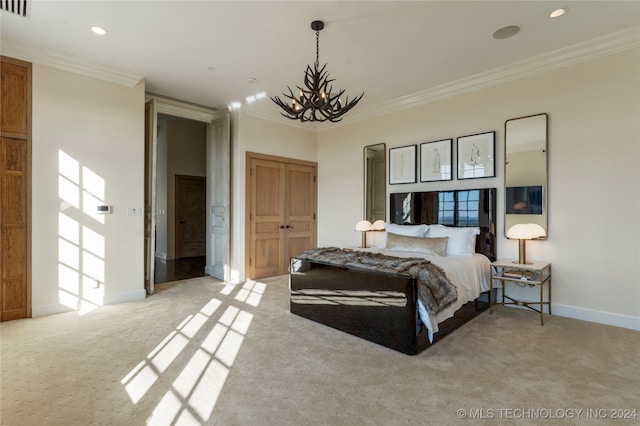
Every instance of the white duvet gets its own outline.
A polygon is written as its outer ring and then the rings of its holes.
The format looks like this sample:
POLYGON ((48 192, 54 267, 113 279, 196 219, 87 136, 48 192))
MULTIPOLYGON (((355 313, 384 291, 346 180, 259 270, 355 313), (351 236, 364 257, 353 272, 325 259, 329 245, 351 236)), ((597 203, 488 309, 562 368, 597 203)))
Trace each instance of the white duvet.
POLYGON ((477 253, 469 256, 445 256, 427 255, 419 253, 388 251, 376 248, 370 248, 361 251, 382 253, 391 256, 407 258, 423 258, 430 261, 441 268, 449 279, 456 287, 458 291, 458 300, 440 312, 434 317, 429 315, 422 303, 418 299, 418 313, 421 321, 427 329, 429 334, 429 341, 432 342, 433 334, 439 330, 438 324, 449 318, 463 305, 469 301, 474 300, 483 292, 490 289, 490 260, 485 256, 477 253))

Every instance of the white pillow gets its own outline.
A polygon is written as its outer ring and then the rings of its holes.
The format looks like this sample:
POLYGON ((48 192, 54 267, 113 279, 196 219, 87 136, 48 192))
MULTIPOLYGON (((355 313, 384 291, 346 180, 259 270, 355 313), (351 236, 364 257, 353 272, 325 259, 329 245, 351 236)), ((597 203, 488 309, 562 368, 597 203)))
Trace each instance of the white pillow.
POLYGON ((385 223, 385 231, 398 235, 417 237, 424 237, 428 230, 428 226, 424 224, 420 225, 402 225, 387 223, 385 223))
POLYGON ((479 227, 448 227, 441 225, 430 225, 426 236, 431 238, 438 237, 449 237, 446 248, 446 256, 472 255, 475 251, 476 236, 480 233, 479 227))

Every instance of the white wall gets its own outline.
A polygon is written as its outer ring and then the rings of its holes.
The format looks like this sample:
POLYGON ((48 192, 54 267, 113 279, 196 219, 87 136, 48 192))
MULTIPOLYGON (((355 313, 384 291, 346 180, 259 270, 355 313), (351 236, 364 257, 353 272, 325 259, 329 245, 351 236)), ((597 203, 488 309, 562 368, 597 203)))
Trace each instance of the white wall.
POLYGON ((33 69, 33 104, 32 257, 32 293, 33 315, 37 316, 72 309, 84 309, 92 306, 144 298, 143 239, 144 125, 144 82, 129 88, 34 64, 33 69), (96 205, 101 203, 113 206, 112 214, 101 216, 95 215, 96 205), (140 214, 133 216, 127 215, 127 207, 135 207, 140 214))
POLYGON ((245 277, 245 210, 246 184, 245 179, 246 167, 245 160, 247 151, 307 161, 317 161, 317 154, 316 135, 315 131, 309 131, 252 117, 240 110, 234 112, 232 119, 233 124, 232 133, 232 187, 231 202, 232 206, 231 243, 231 281, 243 281, 245 277))
MULTIPOLYGON (((495 130, 497 150, 496 165, 504 163, 504 123, 507 119, 545 112, 549 114, 549 239, 529 242, 527 249, 529 259, 549 261, 553 266, 553 309, 556 314, 640 329, 640 108, 640 53, 637 49, 389 115, 338 127, 320 133, 318 140, 319 184, 319 245, 357 246, 361 236, 353 230, 356 222, 362 218, 363 146, 385 141, 389 148, 495 130)), ((494 187, 499 188, 498 209, 504 212, 503 167, 497 166, 497 178, 387 186, 387 193, 457 188, 494 187)), ((517 258, 517 242, 505 239, 503 220, 500 216, 498 224, 498 257, 517 258)), ((535 290, 524 289, 523 298, 535 299, 535 290)))

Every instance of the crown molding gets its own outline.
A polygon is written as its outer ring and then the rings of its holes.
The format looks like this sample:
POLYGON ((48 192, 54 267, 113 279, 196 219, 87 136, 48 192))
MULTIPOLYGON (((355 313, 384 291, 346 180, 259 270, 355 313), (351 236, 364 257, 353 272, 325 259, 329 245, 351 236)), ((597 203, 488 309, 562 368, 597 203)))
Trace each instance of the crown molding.
MULTIPOLYGON (((628 50, 640 48, 640 26, 636 26, 627 29, 522 60, 506 66, 500 67, 418 92, 350 112, 344 121, 326 126, 315 125, 315 130, 319 132, 360 121, 413 108, 437 101, 484 89, 531 76, 585 62, 628 50)), ((279 115, 266 113, 262 111, 256 117, 298 127, 304 123, 284 123, 279 115)), ((254 111, 248 111, 248 115, 254 115, 254 111)), ((310 126, 304 126, 308 130, 310 126)))
POLYGON ((129 71, 118 68, 53 49, 47 48, 36 49, 15 45, 9 42, 2 42, 2 54, 24 60, 41 65, 49 66, 58 69, 121 85, 128 87, 134 87, 143 79, 142 75, 129 71))
MULTIPOLYGON (((262 105, 243 105, 246 114, 254 117, 306 130, 322 131, 363 120, 413 108, 437 101, 495 86, 534 75, 588 61, 640 47, 640 25, 536 56, 511 64, 401 97, 352 111, 343 121, 329 125, 320 123, 303 123, 291 120, 284 120, 275 108, 267 108, 266 103, 262 105)), ((145 76, 49 48, 31 49, 3 41, 1 48, 1 54, 24 60, 130 87, 137 85, 145 76)))
POLYGON ((355 112, 349 117, 351 122, 357 121, 401 111, 430 103, 436 101, 472 92, 561 68, 588 61, 640 47, 640 25, 628 29, 552 51, 468 77, 385 102, 377 104, 355 112))

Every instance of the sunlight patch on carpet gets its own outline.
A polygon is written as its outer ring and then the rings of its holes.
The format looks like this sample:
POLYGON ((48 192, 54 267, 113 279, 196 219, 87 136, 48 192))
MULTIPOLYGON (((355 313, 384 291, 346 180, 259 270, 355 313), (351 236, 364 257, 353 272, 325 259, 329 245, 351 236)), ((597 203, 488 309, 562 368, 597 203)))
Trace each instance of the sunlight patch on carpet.
POLYGON ((167 387, 147 421, 151 425, 167 425, 180 424, 201 425, 210 419, 231 369, 239 353, 254 316, 248 309, 258 306, 266 288, 265 284, 251 280, 242 285, 227 285, 220 292, 223 300, 213 297, 198 312, 189 315, 173 330, 148 354, 146 358, 130 371, 121 381, 129 397, 134 404, 140 403, 153 387, 153 394, 158 395, 158 387, 167 387), (224 296, 229 296, 225 303, 224 296))

